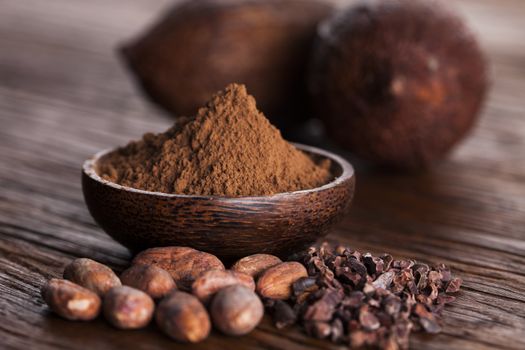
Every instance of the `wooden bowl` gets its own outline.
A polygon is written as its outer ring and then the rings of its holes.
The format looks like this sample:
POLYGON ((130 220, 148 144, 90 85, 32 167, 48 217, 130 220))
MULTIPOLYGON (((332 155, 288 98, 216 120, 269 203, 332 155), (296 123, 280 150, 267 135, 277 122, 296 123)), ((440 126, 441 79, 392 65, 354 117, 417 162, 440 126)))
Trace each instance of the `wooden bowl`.
POLYGON ((300 250, 327 234, 330 227, 348 208, 354 193, 355 180, 353 167, 346 161, 335 154, 309 146, 294 144, 316 160, 327 158, 332 162, 331 171, 335 178, 330 182, 317 188, 257 197, 229 197, 171 194, 146 191, 123 186, 104 180, 96 172, 97 161, 111 150, 100 152, 84 163, 82 175, 83 194, 88 208, 95 221, 113 238, 133 251, 160 246, 188 246, 214 254, 221 258, 229 260, 256 253, 269 253, 283 257, 300 250))

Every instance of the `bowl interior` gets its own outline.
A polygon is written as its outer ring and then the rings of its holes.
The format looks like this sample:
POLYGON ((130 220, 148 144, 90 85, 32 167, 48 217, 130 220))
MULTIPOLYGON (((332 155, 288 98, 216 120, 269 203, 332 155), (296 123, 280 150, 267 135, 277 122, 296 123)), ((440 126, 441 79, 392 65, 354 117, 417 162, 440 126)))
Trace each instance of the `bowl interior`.
POLYGON ((223 200, 232 200, 246 198, 268 198, 277 197, 289 194, 293 194, 321 190, 334 186, 354 176, 354 170, 351 164, 339 156, 324 150, 311 146, 295 143, 291 143, 297 148, 307 154, 316 164, 320 164, 326 160, 330 160, 330 166, 329 170, 332 176, 330 180, 321 186, 314 188, 279 193, 271 195, 263 196, 229 197, 210 195, 198 195, 176 194, 143 190, 122 185, 103 179, 99 174, 99 163, 112 152, 116 149, 110 149, 104 150, 96 154, 84 163, 83 169, 85 173, 95 180, 103 183, 109 186, 128 191, 143 193, 147 193, 158 196, 171 196, 180 197, 203 198, 215 198, 223 200))

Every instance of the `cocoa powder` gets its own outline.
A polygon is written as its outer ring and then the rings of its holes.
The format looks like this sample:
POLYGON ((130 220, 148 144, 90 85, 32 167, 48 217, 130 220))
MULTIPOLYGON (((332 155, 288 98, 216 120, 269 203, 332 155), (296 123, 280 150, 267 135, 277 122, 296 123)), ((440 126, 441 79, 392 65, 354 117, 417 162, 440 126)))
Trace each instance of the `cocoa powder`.
POLYGON ((243 85, 231 84, 212 98, 205 107, 201 108, 194 118, 181 117, 173 127, 161 134, 145 134, 142 140, 134 142, 109 154, 101 159, 98 166, 98 171, 102 178, 126 186, 151 191, 170 193, 197 195, 214 195, 234 197, 268 195, 285 192, 313 188, 326 183, 330 178, 328 161, 318 165, 307 155, 283 139, 280 133, 256 107, 255 99, 249 95, 243 85))

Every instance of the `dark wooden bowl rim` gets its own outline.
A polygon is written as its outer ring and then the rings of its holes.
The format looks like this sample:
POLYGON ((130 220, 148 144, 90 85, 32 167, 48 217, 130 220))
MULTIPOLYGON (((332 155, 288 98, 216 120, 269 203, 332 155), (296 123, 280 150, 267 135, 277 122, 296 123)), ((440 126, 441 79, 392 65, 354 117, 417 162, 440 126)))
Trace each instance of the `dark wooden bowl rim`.
POLYGON ((277 199, 291 195, 311 193, 325 190, 336 186, 350 179, 354 176, 354 170, 351 164, 341 157, 331 152, 314 147, 296 143, 291 143, 297 148, 305 152, 318 156, 327 158, 338 165, 342 170, 341 174, 322 186, 311 189, 300 190, 296 191, 284 192, 266 196, 255 196, 231 197, 208 195, 197 195, 177 194, 149 191, 143 190, 121 185, 115 183, 101 178, 95 170, 94 166, 99 159, 115 149, 109 149, 103 150, 97 153, 91 158, 85 161, 83 165, 83 170, 90 178, 103 184, 121 190, 163 197, 178 198, 213 199, 224 201, 235 201, 243 199, 255 199, 259 198, 270 199, 277 199))

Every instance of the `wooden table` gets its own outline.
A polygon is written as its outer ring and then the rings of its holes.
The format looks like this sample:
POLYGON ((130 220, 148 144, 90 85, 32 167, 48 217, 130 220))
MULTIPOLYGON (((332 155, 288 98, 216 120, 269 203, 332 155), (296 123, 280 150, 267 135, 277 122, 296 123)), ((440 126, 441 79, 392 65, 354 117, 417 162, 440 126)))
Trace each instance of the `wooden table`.
MULTIPOLYGON (((64 265, 76 257, 91 257, 120 271, 130 260, 129 252, 104 234, 93 221, 84 205, 80 185, 80 164, 99 149, 123 144, 147 131, 162 131, 172 122, 142 98, 114 54, 115 46, 143 28, 168 1, 130 0, 113 1, 31 0, 0 0, 0 348, 33 349, 71 348, 102 349, 132 348, 152 349, 182 346, 169 340, 153 327, 146 330, 125 332, 114 330, 102 320, 87 324, 67 322, 49 313, 39 294, 40 287, 47 278, 60 276, 64 265)), ((522 0, 468 0, 455 4, 477 31, 492 61, 493 87, 481 120, 471 136, 445 161, 426 174, 413 175, 358 171, 357 195, 351 212, 330 236, 358 248, 378 253, 386 251, 400 257, 411 257, 431 263, 446 262, 464 279, 464 287, 457 301, 446 308, 443 334, 436 336, 415 335, 410 345, 415 349, 525 349, 525 6, 522 0)), ((303 348, 337 348, 327 342, 312 340, 297 330, 280 332, 267 320, 251 335, 236 339, 215 334, 204 343, 186 347, 197 349, 244 348, 298 349, 303 348)))

